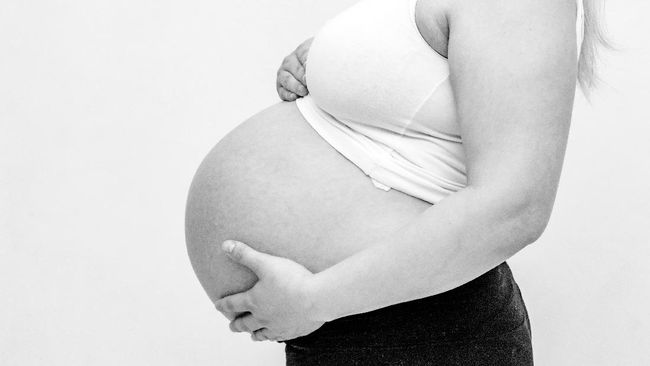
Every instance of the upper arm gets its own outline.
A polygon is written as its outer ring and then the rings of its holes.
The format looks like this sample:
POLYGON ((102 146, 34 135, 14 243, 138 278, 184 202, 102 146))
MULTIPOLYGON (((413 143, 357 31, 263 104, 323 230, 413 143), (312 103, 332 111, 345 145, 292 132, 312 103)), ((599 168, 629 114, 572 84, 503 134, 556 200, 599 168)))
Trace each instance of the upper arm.
POLYGON ((541 204, 542 211, 550 214, 561 170, 568 135, 575 90, 577 60, 575 34, 575 0, 457 0, 449 8, 450 35, 449 44, 450 77, 456 101, 461 132, 467 160, 468 186, 489 187, 514 199, 541 204))

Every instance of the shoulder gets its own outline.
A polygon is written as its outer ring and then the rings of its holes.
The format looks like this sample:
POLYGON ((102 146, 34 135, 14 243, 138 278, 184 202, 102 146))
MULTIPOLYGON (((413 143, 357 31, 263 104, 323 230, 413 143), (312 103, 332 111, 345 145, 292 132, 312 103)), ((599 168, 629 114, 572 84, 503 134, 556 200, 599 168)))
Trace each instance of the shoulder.
MULTIPOLYGON (((446 56, 450 32, 454 29, 474 30, 478 31, 485 30, 485 27, 498 28, 504 31, 525 27, 529 28, 537 22, 542 22, 547 26, 564 27, 568 25, 574 26, 576 10, 576 0, 547 0, 543 1, 535 0, 418 0, 416 4, 415 15, 417 25, 423 37, 436 51, 446 56)), ((567 32, 565 37, 569 38, 571 34, 567 32)), ((529 30, 535 33, 535 28, 529 30)))
POLYGON ((484 25, 500 26, 504 31, 510 28, 518 28, 525 27, 535 32, 535 25, 540 24, 547 26, 563 26, 567 24, 575 25, 576 5, 576 0, 546 0, 542 1, 536 0, 457 0, 453 1, 445 0, 445 14, 452 29, 456 26, 473 28, 484 25))
POLYGON ((484 60, 491 59, 508 67, 550 71, 551 67, 570 70, 577 59, 576 38, 576 0, 455 0, 448 3, 447 14, 450 30, 450 49, 456 56, 457 63, 466 63, 469 59, 484 60))

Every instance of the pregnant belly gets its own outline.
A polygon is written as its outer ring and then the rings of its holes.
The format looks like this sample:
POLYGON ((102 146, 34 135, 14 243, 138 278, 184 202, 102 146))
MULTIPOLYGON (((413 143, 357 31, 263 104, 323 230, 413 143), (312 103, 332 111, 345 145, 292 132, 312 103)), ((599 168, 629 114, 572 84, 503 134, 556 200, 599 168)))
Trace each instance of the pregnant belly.
POLYGON ((260 251, 289 258, 304 265, 313 272, 318 272, 375 243, 377 239, 396 231, 429 207, 428 203, 394 190, 384 191, 376 188, 365 174, 323 140, 304 119, 294 103, 281 102, 262 111, 244 122, 221 140, 208 154, 197 171, 190 189, 186 211, 186 238, 189 257, 200 282, 213 301, 226 295, 249 289, 257 278, 245 268, 230 261, 220 250, 220 243, 227 239, 239 240, 260 251))

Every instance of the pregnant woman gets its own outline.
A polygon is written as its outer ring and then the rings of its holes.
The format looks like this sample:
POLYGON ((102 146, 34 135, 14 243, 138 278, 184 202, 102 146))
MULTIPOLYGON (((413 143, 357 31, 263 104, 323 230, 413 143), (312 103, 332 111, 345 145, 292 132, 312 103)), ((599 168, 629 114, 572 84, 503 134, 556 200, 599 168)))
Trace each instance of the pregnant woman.
POLYGON ((592 85, 594 51, 602 38, 597 26, 594 2, 569 0, 362 0, 325 24, 319 32, 288 57, 278 75, 278 91, 283 101, 257 113, 222 139, 203 160, 190 189, 186 214, 187 247, 196 275, 217 309, 230 319, 232 331, 251 333, 252 339, 284 341, 288 365, 529 365, 533 363, 529 320, 521 294, 505 261, 541 236, 551 214, 569 132, 576 80, 586 89, 592 85))

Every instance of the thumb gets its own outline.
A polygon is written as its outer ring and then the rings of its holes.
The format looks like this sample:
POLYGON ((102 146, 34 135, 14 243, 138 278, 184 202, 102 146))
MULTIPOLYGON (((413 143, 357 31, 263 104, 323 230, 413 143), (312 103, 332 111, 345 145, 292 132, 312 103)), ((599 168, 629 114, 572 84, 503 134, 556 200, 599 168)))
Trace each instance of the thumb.
POLYGON ((222 248, 232 260, 249 268, 260 278, 270 255, 256 251, 244 243, 233 240, 227 240, 222 243, 222 248))

